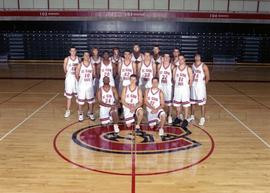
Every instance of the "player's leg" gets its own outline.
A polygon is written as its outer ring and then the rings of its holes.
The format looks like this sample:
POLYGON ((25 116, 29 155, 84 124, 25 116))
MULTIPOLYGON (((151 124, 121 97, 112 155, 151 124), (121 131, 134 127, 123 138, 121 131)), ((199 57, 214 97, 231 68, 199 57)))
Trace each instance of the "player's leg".
POLYGON ((92 121, 96 120, 95 119, 94 113, 93 112, 95 111, 93 111, 95 99, 94 96, 94 88, 93 86, 89 88, 88 89, 86 94, 86 98, 88 103, 88 110, 87 115, 90 119, 92 121))
POLYGON ((66 77, 65 82, 65 91, 64 95, 66 96, 66 110, 64 116, 66 118, 70 116, 70 112, 72 97, 73 93, 72 82, 71 78, 66 77))
POLYGON ((127 127, 131 127, 131 126, 134 122, 135 121, 134 117, 134 113, 131 112, 130 109, 124 106, 123 109, 125 122, 127 126, 127 127))
POLYGON ((206 120, 205 117, 205 112, 206 96, 206 89, 205 85, 198 87, 198 95, 199 101, 198 105, 200 106, 201 112, 201 117, 199 123, 200 126, 203 126, 204 125, 206 120))
POLYGON ((142 108, 141 107, 137 109, 136 112, 136 124, 135 128, 136 130, 140 130, 140 125, 143 119, 143 116, 144 112, 142 108))
POLYGON ((163 136, 164 134, 164 127, 166 120, 166 113, 162 110, 161 109, 158 113, 158 117, 160 122, 159 125, 159 136, 163 136))
POLYGON ((119 133, 120 131, 118 125, 119 119, 117 109, 111 109, 110 114, 112 118, 114 130, 115 133, 119 133))

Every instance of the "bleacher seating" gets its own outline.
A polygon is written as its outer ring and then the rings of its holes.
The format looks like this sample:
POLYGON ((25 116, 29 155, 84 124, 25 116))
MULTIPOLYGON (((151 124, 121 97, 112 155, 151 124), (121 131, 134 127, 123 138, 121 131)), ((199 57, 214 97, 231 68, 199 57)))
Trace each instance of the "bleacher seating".
POLYGON ((131 49, 134 43, 138 43, 142 46, 142 51, 151 50, 153 45, 160 45, 162 52, 171 52, 175 47, 179 47, 181 51, 185 54, 188 61, 192 60, 195 53, 200 51, 205 61, 213 61, 213 56, 230 56, 230 58, 235 58, 237 62, 270 62, 270 56, 269 52, 270 46, 270 39, 269 34, 253 34, 237 33, 233 32, 229 33, 203 32, 198 33, 180 32, 113 32, 95 31, 87 33, 82 33, 74 31, 24 31, 0 32, 0 39, 2 43, 1 53, 8 53, 9 59, 16 60, 18 59, 37 60, 63 59, 68 53, 68 49, 72 45, 77 47, 79 55, 82 55, 82 51, 89 50, 93 47, 98 47, 101 52, 105 50, 110 50, 114 47, 118 47, 122 50, 127 49, 131 49))

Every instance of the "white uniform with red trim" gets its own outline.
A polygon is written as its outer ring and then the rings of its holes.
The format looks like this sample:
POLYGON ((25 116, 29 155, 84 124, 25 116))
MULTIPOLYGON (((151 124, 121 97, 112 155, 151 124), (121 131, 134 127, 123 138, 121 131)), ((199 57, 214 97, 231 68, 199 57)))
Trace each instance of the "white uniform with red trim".
MULTIPOLYGON (((152 106, 152 107, 157 108, 161 105, 160 94, 160 92, 163 92, 159 89, 156 89, 154 92, 153 88, 151 88, 148 90, 147 97, 146 95, 148 103, 152 106)), ((156 113, 152 113, 150 108, 146 107, 147 111, 148 118, 148 122, 149 126, 154 126, 158 123, 160 122, 160 117, 163 113, 164 115, 166 114, 164 110, 162 109, 161 109, 156 113)))
MULTIPOLYGON (((134 106, 138 104, 139 102, 139 87, 135 86, 137 87, 132 91, 130 88, 130 86, 127 86, 126 89, 126 93, 125 102, 129 104, 130 105, 134 105, 134 106)), ((135 122, 134 116, 135 116, 138 111, 138 110, 142 109, 141 110, 143 109, 140 107, 135 110, 135 112, 131 112, 130 109, 125 106, 123 106, 124 112, 124 116, 126 124, 130 124, 135 122)))
MULTIPOLYGON (((115 102, 115 98, 114 96, 112 87, 107 91, 106 92, 102 86, 101 89, 101 98, 102 102, 109 105, 113 105, 115 102)), ((112 119, 111 114, 111 108, 100 105, 100 120, 102 125, 110 123, 112 119)))
POLYGON ((113 66, 111 60, 108 65, 106 65, 102 62, 104 61, 101 61, 100 74, 99 87, 100 89, 103 85, 103 78, 107 76, 108 77, 110 78, 110 85, 114 87, 115 85, 114 79, 113 76, 113 66))
POLYGON ((164 95, 165 104, 168 106, 171 106, 172 102, 172 76, 173 78, 172 69, 172 64, 168 64, 170 65, 166 67, 165 68, 164 63, 162 63, 160 68, 159 71, 159 88, 163 91, 164 95))
POLYGON ((132 62, 131 60, 129 64, 125 64, 125 62, 122 63, 120 74, 120 82, 121 86, 126 86, 130 85, 130 77, 133 73, 134 74, 132 63, 132 62))
POLYGON ((153 64, 154 63, 157 65, 162 63, 162 56, 158 56, 156 59, 154 55, 152 57, 153 64))
POLYGON ((182 70, 179 69, 179 66, 177 66, 175 75, 174 80, 175 78, 174 92, 174 96, 173 103, 175 107, 183 106, 184 107, 189 107, 190 105, 190 90, 189 81, 188 66, 187 66, 182 70))
POLYGON ((88 66, 85 65, 83 61, 81 64, 80 73, 80 78, 78 82, 78 94, 77 103, 81 105, 82 105, 86 102, 90 104, 94 103, 95 102, 94 95, 93 69, 94 68, 92 64, 89 62, 88 61, 88 66))
POLYGON ((153 87, 152 86, 152 79, 154 75, 153 65, 154 65, 153 61, 151 59, 148 65, 145 64, 145 61, 142 61, 141 66, 140 73, 139 86, 143 87, 142 88, 142 90, 149 88, 153 87))
POLYGON ((132 62, 142 62, 144 58, 144 56, 141 52, 138 56, 135 56, 134 52, 133 54, 132 52, 131 57, 132 62))
POLYGON ((79 58, 76 55, 76 57, 73 61, 70 56, 69 56, 67 60, 67 67, 66 65, 67 71, 65 81, 65 91, 64 96, 71 99, 73 95, 77 96, 77 89, 78 83, 76 78, 75 75, 76 68, 77 66, 80 62, 79 58))
POLYGON ((204 63, 201 63, 197 68, 195 64, 192 65, 193 79, 193 81, 191 89, 191 94, 190 99, 192 104, 196 104, 201 105, 207 104, 206 103, 207 98, 206 91, 205 74, 203 69, 204 63))
POLYGON ((122 64, 124 60, 124 58, 119 56, 118 57, 112 56, 111 55, 110 59, 112 63, 115 63, 122 64))

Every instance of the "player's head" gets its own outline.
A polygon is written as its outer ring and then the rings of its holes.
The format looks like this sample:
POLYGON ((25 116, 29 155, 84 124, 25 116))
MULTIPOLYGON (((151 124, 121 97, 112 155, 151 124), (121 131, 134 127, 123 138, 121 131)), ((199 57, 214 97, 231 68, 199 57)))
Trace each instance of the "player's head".
POLYGON ((151 53, 149 51, 145 51, 144 54, 144 59, 149 61, 151 58, 151 53))
POLYGON ((174 58, 179 57, 180 53, 180 52, 179 48, 174 48, 173 53, 173 57, 176 57, 174 58))
POLYGON ((73 46, 71 47, 70 48, 69 52, 71 56, 76 56, 77 51, 75 47, 73 46))
POLYGON ((140 51, 140 47, 139 44, 135 43, 137 44, 134 44, 133 49, 134 52, 139 52, 140 51))
POLYGON ((132 84, 136 84, 137 80, 137 76, 134 74, 133 73, 130 77, 130 83, 132 84))
POLYGON ((124 53, 124 58, 128 58, 126 59, 131 58, 131 52, 129 50, 125 50, 124 53))
POLYGON ((98 56, 99 51, 97 47, 93 47, 95 48, 92 48, 92 53, 94 56, 98 56))
POLYGON ((160 50, 160 49, 159 45, 155 45, 153 48, 153 53, 155 54, 159 54, 160 50))
POLYGON ((108 51, 104 51, 103 54, 103 59, 109 59, 110 56, 108 51))
POLYGON ((196 53, 194 59, 195 57, 195 62, 201 62, 201 55, 198 53, 196 53))
POLYGON ((180 54, 182 55, 179 55, 178 59, 179 57, 179 63, 180 65, 184 65, 185 63, 185 59, 184 55, 180 54))
POLYGON ((120 49, 116 47, 112 49, 113 54, 115 55, 119 55, 120 50, 118 50, 120 49))
POLYGON ((90 57, 90 55, 88 51, 85 51, 83 54, 83 60, 85 61, 89 61, 90 57))
POLYGON ((152 87, 154 88, 158 88, 159 84, 159 78, 157 77, 153 77, 152 80, 152 87))
POLYGON ((164 62, 170 62, 170 54, 166 53, 163 55, 164 62))
POLYGON ((103 78, 103 81, 104 85, 109 85, 110 81, 110 78, 106 76, 103 78))

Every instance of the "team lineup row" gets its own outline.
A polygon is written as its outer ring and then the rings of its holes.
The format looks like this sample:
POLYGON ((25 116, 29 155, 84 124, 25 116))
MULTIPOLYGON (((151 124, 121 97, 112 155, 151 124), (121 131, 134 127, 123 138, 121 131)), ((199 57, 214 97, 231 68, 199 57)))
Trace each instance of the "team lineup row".
POLYGON ((201 109, 201 117, 198 125, 204 125, 205 121, 206 85, 210 79, 208 67, 202 62, 199 54, 195 54, 195 60, 191 68, 186 64, 184 56, 180 54, 179 48, 174 50, 172 59, 169 53, 160 54, 160 50, 158 46, 153 47, 153 54, 147 51, 141 54, 139 45, 134 45, 132 52, 125 50, 121 58, 119 49, 114 48, 112 57, 106 50, 100 58, 97 48, 93 48, 91 58, 89 52, 83 52, 82 62, 77 55, 76 48, 70 48, 70 56, 66 57, 64 61, 64 70, 66 74, 65 85, 65 95, 67 98, 67 108, 65 114, 65 118, 70 116, 71 99, 74 94, 77 97, 79 121, 83 121, 84 117, 82 108, 85 102, 89 103, 87 115, 91 120, 95 120, 93 112, 93 104, 97 99, 100 109, 100 121, 103 126, 113 121, 115 134, 119 132, 118 123, 119 118, 122 114, 128 127, 135 123, 136 130, 140 130, 140 124, 143 118, 144 111, 142 106, 146 109, 149 126, 152 127, 159 124, 159 136, 164 135, 163 127, 166 121, 170 124, 178 125, 185 127, 190 122, 195 120, 195 104, 199 105, 201 109), (172 120, 172 106, 176 107, 176 118, 172 120))

